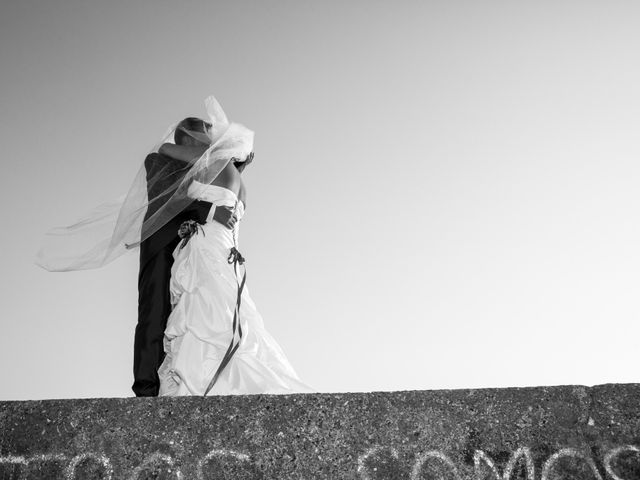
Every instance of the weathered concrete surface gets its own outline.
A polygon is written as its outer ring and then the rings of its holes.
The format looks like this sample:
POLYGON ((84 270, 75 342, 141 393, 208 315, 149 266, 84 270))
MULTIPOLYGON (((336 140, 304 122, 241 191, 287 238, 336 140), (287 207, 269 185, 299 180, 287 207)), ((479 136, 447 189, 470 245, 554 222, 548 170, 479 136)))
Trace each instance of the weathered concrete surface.
POLYGON ((131 479, 353 479, 593 480, 640 480, 640 384, 607 384, 593 387, 569 386, 493 389, 420 391, 269 396, 265 395, 223 397, 129 398, 0 402, 0 478, 131 479))

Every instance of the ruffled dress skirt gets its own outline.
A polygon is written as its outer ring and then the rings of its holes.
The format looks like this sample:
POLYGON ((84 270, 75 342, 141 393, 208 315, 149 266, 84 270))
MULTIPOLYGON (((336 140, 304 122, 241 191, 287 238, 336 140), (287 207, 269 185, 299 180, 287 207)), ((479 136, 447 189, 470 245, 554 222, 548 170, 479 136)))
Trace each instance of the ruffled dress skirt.
POLYGON ((167 322, 163 343, 166 356, 158 371, 160 379, 160 396, 204 395, 217 371, 217 379, 206 395, 259 394, 284 394, 316 391, 300 380, 279 344, 265 328, 263 320, 250 296, 246 283, 240 296, 239 316, 235 311, 244 268, 239 262, 229 263, 231 248, 238 248, 238 232, 240 221, 244 213, 244 206, 232 191, 222 187, 200 184, 200 189, 194 197, 211 202, 213 206, 206 223, 193 234, 184 245, 179 244, 173 253, 174 261, 171 272, 170 291, 173 308, 167 322), (224 205, 234 208, 238 220, 233 231, 211 219, 216 205, 224 205), (239 344, 227 364, 219 371, 220 364, 229 353, 231 343, 239 344), (237 323, 234 329, 234 315, 237 323))

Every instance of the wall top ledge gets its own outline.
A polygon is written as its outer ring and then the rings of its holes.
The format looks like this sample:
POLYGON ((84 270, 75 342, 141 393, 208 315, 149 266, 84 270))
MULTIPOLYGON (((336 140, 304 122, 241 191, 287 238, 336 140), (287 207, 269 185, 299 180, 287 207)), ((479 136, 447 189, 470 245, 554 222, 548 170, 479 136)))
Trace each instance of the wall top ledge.
POLYGON ((578 385, 381 392, 360 392, 160 398, 107 398, 0 401, 0 478, 136 479, 346 479, 563 480, 640 480, 640 383, 591 385, 578 385))

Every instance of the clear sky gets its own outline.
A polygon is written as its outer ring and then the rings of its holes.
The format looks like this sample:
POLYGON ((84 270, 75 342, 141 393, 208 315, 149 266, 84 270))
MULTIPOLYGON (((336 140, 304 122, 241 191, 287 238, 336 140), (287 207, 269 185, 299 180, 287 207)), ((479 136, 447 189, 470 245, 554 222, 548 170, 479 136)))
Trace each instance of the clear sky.
POLYGON ((0 212, 3 225, 0 399, 132 396, 132 355, 137 303, 137 251, 93 272, 49 273, 32 264, 44 230, 70 222, 87 209, 126 192, 145 155, 170 124, 188 115, 204 115, 203 98, 214 93, 230 117, 256 131, 255 160, 244 174, 249 196, 240 238, 251 292, 268 328, 282 346, 301 378, 321 392, 336 392, 639 382, 640 353, 640 135, 640 4, 632 1, 272 1, 164 1, 8 0, 0 5, 0 144, 3 151, 0 212))

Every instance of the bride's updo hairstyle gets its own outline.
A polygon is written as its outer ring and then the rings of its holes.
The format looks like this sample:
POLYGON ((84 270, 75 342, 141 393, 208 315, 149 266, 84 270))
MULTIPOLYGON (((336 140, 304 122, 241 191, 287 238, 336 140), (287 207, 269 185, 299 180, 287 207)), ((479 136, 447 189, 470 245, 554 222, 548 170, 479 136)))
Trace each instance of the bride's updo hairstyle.
POLYGON ((177 124, 174 134, 174 141, 176 145, 185 145, 191 143, 190 139, 195 139, 197 142, 209 144, 209 138, 206 133, 211 129, 212 124, 196 117, 187 117, 177 124))

